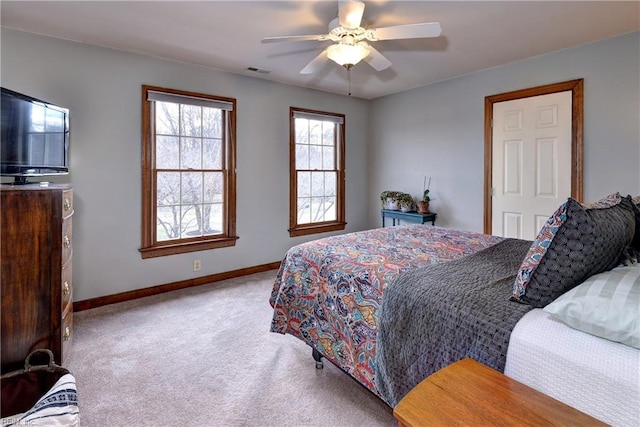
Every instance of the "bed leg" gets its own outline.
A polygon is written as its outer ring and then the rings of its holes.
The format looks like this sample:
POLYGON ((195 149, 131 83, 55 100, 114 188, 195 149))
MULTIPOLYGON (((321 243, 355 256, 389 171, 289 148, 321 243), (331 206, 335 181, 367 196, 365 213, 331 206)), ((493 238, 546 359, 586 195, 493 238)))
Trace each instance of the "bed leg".
POLYGON ((315 364, 316 369, 323 369, 323 364, 322 357, 323 357, 321 353, 319 352, 314 348, 312 348, 312 355, 316 363, 315 364))

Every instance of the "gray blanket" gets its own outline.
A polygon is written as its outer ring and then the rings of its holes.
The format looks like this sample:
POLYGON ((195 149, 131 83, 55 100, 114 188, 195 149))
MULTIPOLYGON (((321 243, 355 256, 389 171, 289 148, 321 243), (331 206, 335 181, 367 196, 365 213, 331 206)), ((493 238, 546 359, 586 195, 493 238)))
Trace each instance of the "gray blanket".
POLYGON ((376 370, 376 388, 390 406, 395 407, 402 397, 422 380, 439 369, 463 358, 469 357, 502 372, 505 366, 507 349, 511 332, 518 320, 533 307, 510 301, 511 289, 520 265, 532 242, 523 240, 507 239, 486 249, 461 259, 414 269, 403 274, 385 289, 380 310, 380 325, 377 335, 376 370))

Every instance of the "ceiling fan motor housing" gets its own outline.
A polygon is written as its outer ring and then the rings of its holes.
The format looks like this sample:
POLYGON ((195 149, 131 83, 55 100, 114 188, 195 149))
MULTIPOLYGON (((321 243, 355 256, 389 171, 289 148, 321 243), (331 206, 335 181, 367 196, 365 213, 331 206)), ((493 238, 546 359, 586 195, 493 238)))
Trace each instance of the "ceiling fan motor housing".
POLYGON ((354 44, 366 40, 373 41, 377 40, 375 36, 375 31, 366 29, 361 26, 354 28, 347 28, 339 25, 338 18, 332 20, 329 26, 329 32, 326 36, 325 40, 330 40, 336 42, 341 42, 347 44, 354 44))

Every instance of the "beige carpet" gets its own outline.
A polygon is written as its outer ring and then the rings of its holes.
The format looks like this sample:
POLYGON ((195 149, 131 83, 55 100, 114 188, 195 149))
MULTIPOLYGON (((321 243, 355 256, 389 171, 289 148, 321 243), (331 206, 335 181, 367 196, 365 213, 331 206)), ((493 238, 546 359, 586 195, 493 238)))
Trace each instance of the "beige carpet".
POLYGON ((272 271, 75 313, 75 333, 71 356, 65 365, 76 376, 82 427, 157 426, 395 426, 391 408, 327 361, 323 370, 316 370, 310 348, 296 338, 269 332, 272 311, 268 301, 276 272, 272 271))

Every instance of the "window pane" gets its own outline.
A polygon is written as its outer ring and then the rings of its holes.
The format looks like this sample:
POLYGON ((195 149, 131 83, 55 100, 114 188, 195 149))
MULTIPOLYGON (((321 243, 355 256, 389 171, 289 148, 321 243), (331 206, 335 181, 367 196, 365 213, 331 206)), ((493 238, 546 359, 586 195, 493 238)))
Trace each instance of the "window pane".
POLYGON ((203 233, 201 233, 198 220, 200 205, 189 205, 183 204, 182 207, 181 235, 180 237, 183 238, 198 237, 203 233))
POLYGON ((203 235, 221 234, 223 226, 222 221, 222 205, 218 203, 215 204, 209 204, 203 205, 203 211, 204 217, 203 222, 204 224, 203 235))
POLYGON ((309 197, 311 194, 311 172, 298 172, 297 177, 297 193, 299 197, 309 197))
POLYGON ((181 169, 200 169, 202 166, 202 140, 198 138, 181 138, 181 151, 180 155, 181 159, 181 169))
POLYGON ((180 174, 176 172, 159 172, 157 175, 157 202, 158 206, 157 211, 157 240, 159 241, 180 238, 180 226, 181 222, 180 215, 179 197, 180 193, 180 174))
POLYGON ((176 172, 157 172, 157 206, 167 206, 179 204, 180 198, 180 173, 176 172))
POLYGON ((327 196, 334 196, 334 198, 337 193, 336 182, 337 177, 337 173, 335 172, 325 172, 324 174, 325 182, 325 186, 324 195, 327 196))
POLYGON ((221 204, 223 201, 224 181, 223 180, 224 177, 222 172, 205 172, 204 175, 204 203, 216 203, 221 204))
POLYGON ((296 156, 296 169, 309 169, 309 145, 295 144, 296 156))
POLYGON ((308 124, 309 124, 307 119, 301 119, 297 118, 299 119, 295 119, 295 139, 297 143, 302 144, 309 144, 309 129, 308 124))
POLYGON ((309 144, 322 144, 322 123, 324 122, 313 120, 309 120, 309 144))
POLYGON ((312 176, 311 191, 312 196, 325 196, 324 189, 324 172, 311 172, 312 176))
POLYGON ((181 134, 185 136, 195 136, 199 137, 202 136, 201 127, 202 129, 202 107, 189 105, 181 105, 181 134))
POLYGON ((322 147, 317 145, 309 145, 309 169, 314 170, 318 170, 322 169, 322 147))
POLYGON ((179 169, 179 138, 174 136, 158 136, 156 140, 156 168, 161 169, 179 169))
POLYGON ((179 106, 178 104, 163 102, 156 102, 155 116, 156 134, 179 135, 179 106))
POLYGON ((203 131, 202 136, 206 138, 222 138, 222 110, 214 108, 206 107, 202 109, 203 119, 203 131))
POLYGON ((219 139, 203 139, 203 169, 222 169, 222 141, 219 139))
POLYGON ((335 201, 336 201, 335 197, 324 197, 324 221, 332 221, 337 219, 337 210, 335 201))
POLYGON ((297 214, 298 212, 297 218, 298 224, 307 224, 311 222, 311 199, 306 197, 299 197, 297 200, 297 214))
POLYGON ((322 149, 322 169, 327 170, 331 170, 335 169, 334 148, 335 147, 323 146, 322 149))
POLYGON ((311 200, 311 222, 320 222, 324 221, 324 197, 313 197, 311 200))
POLYGON ((203 173, 199 172, 181 172, 182 182, 182 187, 181 202, 184 204, 201 203, 203 195, 203 173))
POLYGON ((332 147, 335 143, 334 139, 335 129, 336 124, 329 122, 324 122, 323 131, 323 142, 322 140, 323 145, 332 145, 332 147))
POLYGON ((157 207, 157 235, 156 237, 157 241, 163 241, 180 238, 180 232, 179 226, 180 222, 180 206, 169 206, 165 207, 157 207))

